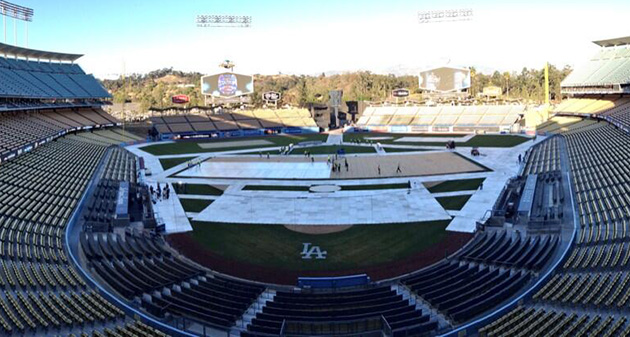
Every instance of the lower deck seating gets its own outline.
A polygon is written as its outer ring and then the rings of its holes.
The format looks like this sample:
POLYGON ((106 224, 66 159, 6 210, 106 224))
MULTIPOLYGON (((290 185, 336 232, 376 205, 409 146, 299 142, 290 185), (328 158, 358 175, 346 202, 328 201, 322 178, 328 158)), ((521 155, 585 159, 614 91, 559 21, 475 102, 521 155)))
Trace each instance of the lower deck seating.
POLYGON ((303 325, 315 324, 319 322, 334 322, 338 324, 361 321, 365 322, 383 316, 396 336, 402 334, 411 329, 415 329, 416 333, 433 331, 437 329, 437 322, 431 319, 429 314, 421 311, 389 287, 378 287, 373 289, 342 292, 314 294, 282 292, 277 292, 273 300, 268 302, 261 312, 257 314, 248 327, 248 336, 254 336, 258 334, 266 334, 279 335, 284 322, 298 322, 303 325))
POLYGON ((124 324, 132 320, 97 292, 92 290, 79 274, 68 257, 64 243, 66 226, 111 143, 98 142, 80 135, 67 135, 0 165, 0 249, 0 335, 53 335, 83 332, 100 331, 107 327, 124 324))
POLYGON ((59 110, 20 111, 4 112, 0 113, 0 159, 7 154, 22 148, 33 143, 44 140, 49 137, 57 137, 61 132, 72 129, 79 128, 86 126, 93 126, 116 123, 115 119, 99 109, 87 108, 79 108, 72 110, 59 110))
POLYGON ((277 110, 264 110, 242 111, 218 114, 178 115, 155 117, 150 118, 152 124, 159 133, 166 134, 186 134, 248 130, 255 130, 273 128, 293 127, 302 128, 312 128, 317 127, 315 121, 308 110, 302 109, 279 109, 277 110))
POLYGON ((559 237, 555 236, 540 236, 524 238, 518 235, 510 237, 504 234, 484 235, 484 238, 475 247, 464 254, 460 255, 460 259, 464 260, 514 268, 523 268, 535 270, 540 270, 549 260, 559 242, 559 237))
POLYGON ((531 276, 525 272, 477 267, 472 267, 468 264, 444 263, 424 274, 416 276, 403 280, 407 287, 430 303, 441 312, 449 316, 456 322, 464 322, 508 299, 526 284, 531 276))
POLYGON ((81 244, 83 251, 95 272, 118 293, 130 300, 143 295, 149 295, 150 299, 143 297, 142 302, 148 312, 162 318, 166 312, 223 328, 229 328, 248 308, 264 289, 264 287, 228 279, 207 273, 171 251, 161 239, 128 232, 124 237, 110 233, 82 233, 81 244))
POLYGON ((567 313, 550 309, 540 309, 517 307, 517 308, 491 324, 485 326, 479 330, 479 335, 484 337, 501 336, 604 336, 608 337, 617 336, 630 336, 630 324, 627 324, 627 318, 595 314, 591 315, 572 313, 567 313))
POLYGON ((557 249, 560 237, 553 235, 541 235, 525 237, 518 234, 501 230, 488 233, 478 233, 473 240, 459 252, 447 260, 406 278, 402 279, 402 283, 411 291, 429 303, 443 314, 458 323, 466 322, 507 300, 516 294, 530 282, 534 272, 538 272, 546 266, 557 249))
POLYGON ((559 140, 554 137, 528 150, 527 161, 523 173, 524 175, 545 173, 560 170, 559 140))
POLYGON ((630 336, 630 325, 627 321, 627 308, 630 303, 630 234, 630 169, 630 136, 616 127, 603 122, 592 122, 588 125, 573 125, 559 135, 566 141, 572 187, 576 203, 578 226, 577 235, 566 259, 545 284, 534 293, 530 301, 480 330, 481 336, 530 335, 547 335, 570 336, 584 335, 601 336, 630 336))

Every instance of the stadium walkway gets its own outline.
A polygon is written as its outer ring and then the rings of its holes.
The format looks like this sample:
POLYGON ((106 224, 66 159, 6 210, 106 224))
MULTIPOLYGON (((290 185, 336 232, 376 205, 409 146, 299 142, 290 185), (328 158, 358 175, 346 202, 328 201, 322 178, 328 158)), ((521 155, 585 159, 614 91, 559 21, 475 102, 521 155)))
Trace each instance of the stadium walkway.
MULTIPOLYGON (((470 154, 470 147, 456 149, 456 151, 463 156, 479 163, 493 170, 487 173, 486 178, 480 189, 475 192, 449 225, 447 230, 462 232, 474 232, 477 221, 485 220, 487 211, 491 209, 509 179, 517 175, 521 165, 518 161, 518 155, 523 154, 532 146, 544 140, 546 137, 539 137, 534 141, 526 142, 511 148, 504 149, 498 148, 480 148, 481 155, 473 158, 470 154)), ((457 175, 455 179, 468 179, 467 175, 457 175)))

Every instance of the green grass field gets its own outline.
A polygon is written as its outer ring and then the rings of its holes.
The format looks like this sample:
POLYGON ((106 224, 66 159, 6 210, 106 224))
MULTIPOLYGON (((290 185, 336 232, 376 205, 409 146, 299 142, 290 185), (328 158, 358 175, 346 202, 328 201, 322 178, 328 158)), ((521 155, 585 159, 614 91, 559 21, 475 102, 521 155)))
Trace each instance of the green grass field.
MULTIPOLYGON (((246 185, 242 190, 261 191, 293 191, 306 192, 310 190, 310 186, 289 185, 246 185)), ((359 185, 340 185, 342 191, 372 190, 397 189, 405 189, 409 188, 409 183, 400 183, 396 184, 381 184, 359 185)))
POLYGON ((274 155, 280 154, 280 151, 278 150, 272 150, 270 151, 259 151, 243 152, 239 153, 239 155, 243 154, 244 155, 259 155, 262 153, 263 156, 267 154, 274 155))
POLYGON ((419 149, 401 148, 397 148, 383 147, 386 153, 408 152, 417 152, 432 151, 429 149, 419 149))
POLYGON ((396 261, 427 249, 445 239, 446 235, 445 229, 450 221, 399 224, 363 225, 354 226, 342 232, 319 235, 304 234, 289 230, 280 225, 256 225, 192 222, 193 230, 190 235, 196 241, 214 253, 227 259, 246 262, 257 265, 292 270, 325 270, 329 271, 351 269, 396 261), (328 253, 326 260, 303 260, 300 255, 303 242, 319 246, 328 253))
POLYGON ((296 148, 289 154, 294 155, 303 155, 307 151, 314 155, 329 154, 336 154, 338 150, 343 149, 346 154, 363 153, 374 153, 376 152, 373 147, 361 146, 351 146, 345 145, 341 146, 337 145, 331 146, 320 146, 304 148, 296 148))
POLYGON ((159 159, 161 165, 164 170, 167 170, 180 164, 195 158, 196 157, 182 157, 180 158, 167 158, 159 159))
POLYGON ((241 190, 262 191, 294 191, 305 192, 309 191, 310 186, 300 186, 280 185, 247 185, 241 190))
POLYGON ((193 212, 197 213, 202 211, 213 202, 212 200, 198 199, 193 199, 179 198, 179 200, 185 212, 193 212))
MULTIPOLYGON (((373 141, 374 143, 379 142, 383 144, 417 145, 418 146, 445 146, 445 142, 398 142, 395 140, 405 137, 461 137, 466 135, 458 134, 398 134, 376 133, 360 133, 354 134, 350 133, 348 134, 344 134, 344 141, 349 142, 353 140, 358 140, 365 141, 365 138, 376 137, 391 137, 393 139, 373 141)), ((477 135, 466 142, 456 142, 456 146, 471 147, 512 147, 531 140, 529 138, 516 135, 477 135)))
POLYGON ((462 209, 468 200, 470 199, 471 195, 460 195, 462 196, 440 197, 436 198, 436 199, 444 209, 449 210, 453 210, 457 211, 462 209))
POLYGON ((285 135, 271 136, 249 137, 245 137, 204 140, 190 141, 178 141, 173 143, 163 144, 157 144, 146 146, 140 149, 154 155, 167 155, 193 153, 217 152, 238 150, 278 146, 287 146, 292 143, 295 144, 306 141, 326 141, 328 136, 324 134, 301 134, 299 135, 285 135), (205 149, 199 146, 200 143, 217 143, 215 142, 227 143, 235 141, 260 140, 261 139, 266 140, 272 143, 268 145, 242 146, 214 148, 205 149))
POLYGON ((481 184, 486 178, 477 178, 475 179, 471 179, 455 180, 445 181, 441 183, 434 186, 428 188, 428 191, 432 193, 437 193, 450 192, 470 190, 474 190, 478 189, 481 184))
POLYGON ((350 142, 354 140, 364 142, 371 142, 375 143, 379 142, 382 144, 391 144, 396 140, 403 137, 463 137, 467 134, 447 134, 425 133, 388 133, 368 132, 366 133, 344 133, 343 138, 344 142, 350 142), (369 140, 365 138, 372 138, 374 137, 392 137, 392 139, 378 140, 369 140))
POLYGON ((173 187, 176 193, 180 194, 203 195, 208 195, 219 196, 223 194, 222 190, 216 187, 210 185, 200 184, 182 184, 172 183, 173 187))
POLYGON ((345 185, 341 186, 341 190, 346 191, 369 190, 373 190, 396 189, 409 189, 409 183, 398 183, 396 184, 382 184, 360 185, 345 185))

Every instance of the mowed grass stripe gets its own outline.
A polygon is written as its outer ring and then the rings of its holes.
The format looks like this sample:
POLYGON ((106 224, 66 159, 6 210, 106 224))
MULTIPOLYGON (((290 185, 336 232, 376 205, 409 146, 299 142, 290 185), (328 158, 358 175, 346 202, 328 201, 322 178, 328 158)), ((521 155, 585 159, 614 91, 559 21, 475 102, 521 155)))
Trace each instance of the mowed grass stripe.
POLYGON ((367 134, 360 133, 356 134, 344 134, 344 141, 349 142, 356 140, 364 142, 369 142, 385 144, 415 145, 420 146, 445 146, 446 141, 422 142, 401 142, 396 140, 405 137, 421 137, 425 138, 438 137, 453 137, 457 146, 470 147, 512 147, 532 140, 529 138, 517 135, 477 135, 465 142, 458 142, 457 138, 467 136, 464 134, 394 134, 386 133, 382 134, 376 133, 369 133, 367 134), (371 137, 392 137, 392 139, 378 140, 371 141, 364 139, 371 137))
POLYGON ((187 157, 169 158, 165 158, 159 159, 160 163, 162 167, 165 171, 180 164, 193 159, 196 158, 191 156, 192 157, 187 157))
POLYGON ((220 189, 214 186, 202 184, 181 184, 173 183, 172 185, 175 190, 177 194, 203 195, 219 196, 223 194, 223 190, 220 189))
POLYGON ((471 179, 453 180, 445 181, 434 186, 428 188, 429 193, 438 193, 451 192, 473 190, 477 190, 485 178, 474 178, 476 179, 471 179))
POLYGON ((461 134, 449 133, 445 134, 433 133, 387 133, 369 132, 365 133, 361 132, 362 133, 344 133, 344 142, 350 142, 355 141, 364 142, 379 143, 383 144, 400 143, 394 141, 400 138, 407 137, 439 138, 446 137, 459 138, 467 136, 469 134, 461 134), (371 140, 365 138, 380 138, 383 137, 391 137, 391 139, 381 139, 371 140))
POLYGON ((180 202, 185 212, 191 212, 198 213, 202 211, 213 202, 213 200, 199 199, 195 199, 179 198, 180 202))
POLYGON ((449 220, 418 223, 366 225, 356 225, 342 232, 318 235, 300 233, 289 230, 280 225, 237 224, 192 222, 193 230, 189 235, 208 250, 226 259, 251 263, 256 265, 291 270, 345 270, 393 262, 423 251, 445 239, 449 220), (323 260, 303 260, 300 254, 303 242, 319 246, 327 252, 327 258, 323 260))
POLYGON ((407 152, 417 152, 432 151, 432 149, 423 149, 405 148, 401 148, 387 147, 383 147, 386 153, 390 153, 407 152))
POLYGON ((444 209, 449 210, 458 211, 462 209, 469 199, 470 199, 471 195, 462 195, 460 196, 440 197, 436 198, 436 199, 444 209))
MULTIPOLYGON (((283 185, 246 185, 242 190, 259 191, 289 191, 308 192, 311 186, 283 185)), ((342 191, 372 190, 399 189, 405 189, 409 188, 409 183, 385 184, 380 184, 358 185, 340 185, 342 191)))
POLYGON ((371 146, 358 146, 336 145, 332 145, 330 146, 320 146, 300 148, 295 148, 289 153, 292 155, 303 155, 305 152, 309 152, 313 155, 331 154, 337 154, 339 150, 344 149, 345 154, 366 153, 374 153, 377 151, 371 146))
POLYGON ((294 186, 274 185, 247 185, 241 190, 260 191, 296 191, 305 192, 309 191, 310 186, 294 186))
POLYGON ((173 143, 163 144, 157 144, 145 146, 140 149, 153 155, 172 155, 179 154, 217 152, 269 147, 280 146, 287 146, 292 143, 295 144, 306 141, 327 141, 328 134, 301 134, 299 135, 265 136, 255 137, 246 137, 228 138, 201 140, 189 140, 177 141, 173 143), (248 146, 238 146, 230 147, 229 142, 253 140, 263 139, 273 143, 267 146, 256 145, 248 146), (225 143, 226 147, 214 148, 203 148, 197 145, 201 143, 225 143))
MULTIPOLYGON (((510 135, 477 135, 466 142, 456 142, 456 147, 491 147, 504 148, 516 146, 530 140, 530 139, 522 136, 510 135)), ((446 142, 395 142, 395 144, 415 145, 422 146, 445 146, 446 142)))
POLYGON ((345 191, 368 190, 373 190, 396 189, 406 189, 410 187, 408 182, 404 183, 386 184, 357 185, 349 185, 341 186, 341 190, 345 191))

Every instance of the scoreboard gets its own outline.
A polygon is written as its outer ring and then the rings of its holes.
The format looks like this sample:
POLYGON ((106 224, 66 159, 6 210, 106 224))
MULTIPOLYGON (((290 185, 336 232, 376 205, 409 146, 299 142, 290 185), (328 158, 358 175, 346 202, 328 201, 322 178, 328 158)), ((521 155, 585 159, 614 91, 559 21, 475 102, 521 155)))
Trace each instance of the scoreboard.
POLYGON ((228 98, 252 94, 254 90, 254 85, 253 76, 249 75, 238 74, 230 72, 226 72, 213 75, 205 76, 201 77, 201 89, 203 95, 222 98, 228 98))
POLYGON ((449 92, 458 91, 470 88, 471 83, 470 70, 465 68, 447 67, 439 67, 420 72, 419 77, 419 87, 424 90, 428 91, 445 92, 449 92))

